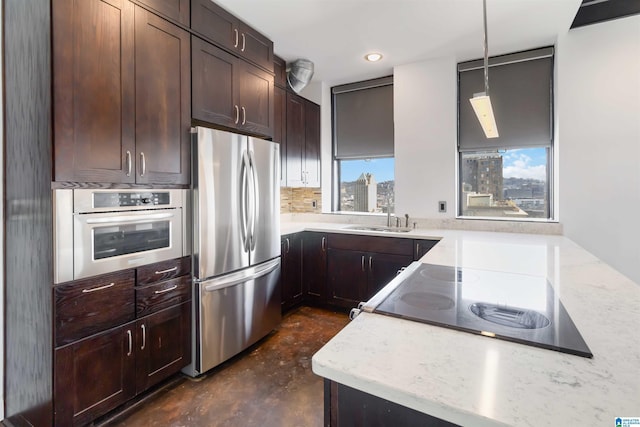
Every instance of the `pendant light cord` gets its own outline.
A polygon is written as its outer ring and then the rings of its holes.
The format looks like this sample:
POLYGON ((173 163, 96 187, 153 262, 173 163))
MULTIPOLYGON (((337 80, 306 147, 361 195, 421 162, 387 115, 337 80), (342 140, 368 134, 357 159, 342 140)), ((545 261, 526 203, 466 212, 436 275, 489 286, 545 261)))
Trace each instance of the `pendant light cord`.
POLYGON ((484 36, 484 72, 485 94, 487 96, 489 96, 489 91, 488 70, 488 40, 487 23, 487 19, 486 0, 483 0, 484 36))

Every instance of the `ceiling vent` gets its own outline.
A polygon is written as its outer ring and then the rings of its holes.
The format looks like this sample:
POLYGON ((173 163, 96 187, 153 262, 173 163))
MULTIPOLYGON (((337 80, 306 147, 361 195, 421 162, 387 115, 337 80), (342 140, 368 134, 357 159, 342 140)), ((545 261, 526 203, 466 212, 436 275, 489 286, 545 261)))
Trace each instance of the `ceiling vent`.
POLYGON ((297 59, 287 65, 287 81, 289 85, 294 92, 299 93, 312 79, 314 72, 314 66, 313 62, 307 59, 297 59))

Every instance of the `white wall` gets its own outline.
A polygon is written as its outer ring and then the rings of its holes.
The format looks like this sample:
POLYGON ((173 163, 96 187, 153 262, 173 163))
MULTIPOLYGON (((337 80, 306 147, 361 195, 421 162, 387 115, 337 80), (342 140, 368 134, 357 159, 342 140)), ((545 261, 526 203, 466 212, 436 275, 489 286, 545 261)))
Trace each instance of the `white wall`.
POLYGON ((634 16, 572 30, 558 41, 557 64, 558 135, 561 218, 567 236, 636 282, 640 283, 640 129, 640 16, 634 16))
POLYGON ((429 61, 399 66, 394 69, 394 122, 396 215, 408 214, 413 218, 455 218, 456 172, 456 99, 457 95, 456 82, 456 62, 453 56, 429 61), (447 213, 438 213, 438 201, 447 201, 447 213))

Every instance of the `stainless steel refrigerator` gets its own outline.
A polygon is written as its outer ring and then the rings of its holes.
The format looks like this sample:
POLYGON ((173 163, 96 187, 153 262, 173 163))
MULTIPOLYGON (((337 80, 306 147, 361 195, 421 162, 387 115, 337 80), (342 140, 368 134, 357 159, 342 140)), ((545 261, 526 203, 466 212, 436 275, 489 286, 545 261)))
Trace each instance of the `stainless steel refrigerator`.
POLYGON ((192 363, 183 371, 189 375, 197 376, 239 353, 266 335, 278 325, 281 319, 279 276, 280 272, 280 228, 279 145, 265 140, 197 126, 193 132, 192 155, 192 185, 194 306, 192 363))

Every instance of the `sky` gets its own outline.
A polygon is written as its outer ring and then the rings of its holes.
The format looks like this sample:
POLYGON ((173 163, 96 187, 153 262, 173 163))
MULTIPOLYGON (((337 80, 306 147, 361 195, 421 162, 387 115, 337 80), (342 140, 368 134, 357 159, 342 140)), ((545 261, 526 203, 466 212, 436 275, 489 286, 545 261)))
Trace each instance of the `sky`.
MULTIPOLYGON (((506 178, 524 178, 542 180, 546 180, 546 148, 527 148, 525 149, 516 149, 508 150, 503 153, 503 176, 506 178)), ((387 158, 383 159, 355 160, 342 161, 341 180, 345 182, 355 181, 362 173, 372 173, 378 183, 379 182, 394 180, 394 158, 387 158)))
POLYGON ((541 180, 546 180, 546 148, 528 148, 526 149, 521 149, 507 150, 503 155, 503 177, 508 178, 525 178, 541 180))

